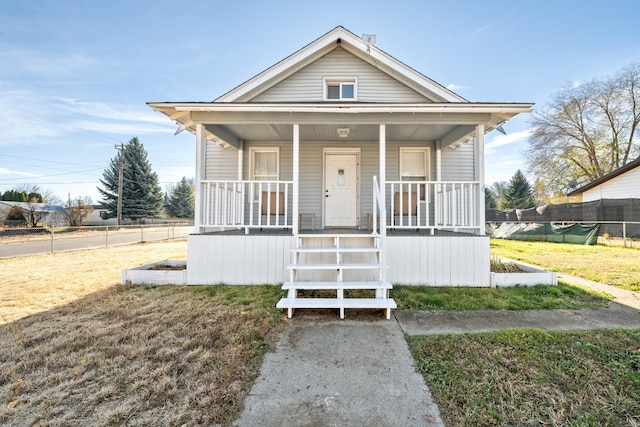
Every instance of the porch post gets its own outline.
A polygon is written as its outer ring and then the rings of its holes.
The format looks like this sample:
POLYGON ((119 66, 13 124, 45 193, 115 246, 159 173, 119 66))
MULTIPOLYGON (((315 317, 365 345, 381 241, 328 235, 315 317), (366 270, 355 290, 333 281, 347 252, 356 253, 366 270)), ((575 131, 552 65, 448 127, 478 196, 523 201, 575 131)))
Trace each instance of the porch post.
POLYGON ((244 146, 244 140, 240 139, 238 141, 238 180, 241 181, 243 180, 243 168, 244 146))
POLYGON ((292 234, 297 235, 299 231, 299 226, 298 222, 299 218, 299 208, 298 204, 299 198, 299 124, 293 124, 293 191, 292 204, 293 202, 292 211, 292 234))
POLYGON ((203 161, 205 157, 204 152, 206 145, 206 140, 204 132, 204 124, 196 124, 196 151, 195 178, 196 195, 195 200, 194 223, 195 233, 200 235, 202 222, 202 214, 201 210, 202 206, 202 199, 204 195, 202 191, 201 181, 202 181, 204 172, 203 161))
MULTIPOLYGON (((386 125, 380 123, 379 130, 379 181, 381 198, 386 210, 386 125)), ((380 218, 381 226, 385 228, 385 230, 382 234, 384 235, 386 232, 387 218, 380 218)), ((372 214, 374 215, 377 213, 373 212, 372 214)))
POLYGON ((442 151, 442 145, 441 140, 437 140, 436 143, 436 181, 441 181, 442 179, 441 157, 442 151))
POLYGON ((475 164, 476 174, 475 172, 476 180, 479 182, 477 198, 477 219, 479 227, 479 235, 485 235, 485 186, 484 177, 485 173, 484 168, 484 140, 485 128, 484 124, 479 124, 476 126, 475 147, 475 164))

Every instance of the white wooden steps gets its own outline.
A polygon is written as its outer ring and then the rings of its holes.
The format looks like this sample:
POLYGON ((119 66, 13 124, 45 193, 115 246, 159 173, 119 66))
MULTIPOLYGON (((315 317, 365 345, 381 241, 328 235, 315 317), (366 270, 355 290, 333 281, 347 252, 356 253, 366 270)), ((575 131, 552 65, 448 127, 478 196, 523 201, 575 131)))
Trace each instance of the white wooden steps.
POLYGON ((293 262, 287 267, 290 271, 290 281, 283 284, 282 289, 288 290, 288 296, 277 303, 277 308, 287 309, 287 314, 290 319, 295 308, 338 308, 342 320, 345 316, 345 308, 383 309, 386 313, 386 318, 390 319, 391 310, 397 307, 395 301, 388 296, 392 285, 384 279, 384 264, 382 260, 382 250, 379 236, 368 234, 310 234, 297 236, 297 247, 291 250, 293 262), (310 298, 299 295, 299 291, 308 291, 313 290, 330 292, 335 291, 335 297, 310 298), (345 290, 374 290, 375 298, 345 297, 345 290))

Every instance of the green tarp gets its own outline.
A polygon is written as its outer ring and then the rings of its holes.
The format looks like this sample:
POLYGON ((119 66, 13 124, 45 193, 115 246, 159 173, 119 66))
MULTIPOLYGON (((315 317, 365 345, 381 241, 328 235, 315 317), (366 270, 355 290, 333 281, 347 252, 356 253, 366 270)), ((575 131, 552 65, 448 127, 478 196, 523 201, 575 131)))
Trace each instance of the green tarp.
POLYGON ((594 245, 597 241, 599 228, 599 224, 588 226, 577 224, 562 226, 549 223, 533 223, 529 224, 519 223, 507 223, 505 222, 491 232, 492 237, 512 240, 535 241, 541 241, 561 243, 568 243, 590 245, 594 245))

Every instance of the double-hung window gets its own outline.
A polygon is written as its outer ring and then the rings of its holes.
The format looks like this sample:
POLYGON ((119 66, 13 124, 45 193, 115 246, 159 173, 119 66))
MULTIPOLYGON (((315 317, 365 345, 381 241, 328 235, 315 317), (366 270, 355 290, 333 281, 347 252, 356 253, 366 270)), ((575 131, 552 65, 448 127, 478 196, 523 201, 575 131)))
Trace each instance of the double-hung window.
POLYGON ((357 101, 357 78, 324 78, 324 101, 357 101))
MULTIPOLYGON (((251 180, 260 181, 277 181, 279 178, 279 147, 266 147, 264 148, 250 148, 250 164, 251 180)), ((277 186, 272 184, 270 188, 265 184, 261 185, 256 183, 254 191, 254 201, 257 201, 259 195, 258 195, 261 186, 263 191, 277 191, 277 186)))
MULTIPOLYGON (((429 181, 429 148, 400 148, 400 177, 401 181, 429 181)), ((425 200, 425 186, 420 184, 420 200, 425 200)), ((416 185, 411 186, 411 191, 416 191, 416 185)))

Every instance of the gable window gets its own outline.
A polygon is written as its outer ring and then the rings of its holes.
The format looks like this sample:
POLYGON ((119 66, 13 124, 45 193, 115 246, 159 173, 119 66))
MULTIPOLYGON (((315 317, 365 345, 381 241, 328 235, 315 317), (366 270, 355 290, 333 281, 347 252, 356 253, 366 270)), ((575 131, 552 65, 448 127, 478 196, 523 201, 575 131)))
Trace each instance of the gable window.
MULTIPOLYGON (((430 152, 428 148, 400 148, 400 181, 428 181, 430 176, 429 171, 430 152)), ((420 188, 420 200, 425 200, 425 187, 423 184, 420 188)), ((412 191, 415 191, 416 187, 412 185, 412 191)))
POLYGON ((357 78, 324 78, 324 100, 335 101, 345 100, 348 101, 355 101, 357 98, 357 78))
MULTIPOLYGON (((250 179, 257 181, 277 181, 279 178, 279 147, 266 147, 264 148, 250 148, 250 179)), ((254 198, 257 202, 257 193, 260 189, 260 185, 256 183, 254 191, 254 198)), ((267 192, 267 185, 262 185, 262 190, 267 192)), ((275 190, 276 186, 272 184, 271 189, 275 190)))

